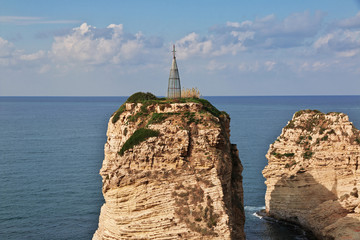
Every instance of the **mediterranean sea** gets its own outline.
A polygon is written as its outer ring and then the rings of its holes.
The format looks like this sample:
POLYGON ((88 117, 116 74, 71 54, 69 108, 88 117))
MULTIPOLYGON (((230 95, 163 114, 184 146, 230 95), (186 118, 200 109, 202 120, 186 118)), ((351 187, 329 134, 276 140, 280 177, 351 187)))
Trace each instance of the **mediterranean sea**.
MULTIPOLYGON (((0 239, 14 240, 31 239, 91 239, 97 227, 100 208, 104 201, 101 192, 101 178, 99 174, 104 155, 103 150, 106 139, 107 124, 111 115, 125 101, 127 97, 0 97, 0 239)), ((241 161, 244 167, 243 176, 244 198, 246 217, 245 231, 248 240, 269 239, 308 239, 301 228, 279 222, 266 220, 257 216, 256 212, 264 208, 264 197, 266 189, 261 171, 267 163, 265 156, 270 144, 280 135, 282 129, 292 117, 295 112, 302 109, 317 109, 323 112, 342 112, 347 114, 356 127, 360 129, 360 96, 287 96, 282 97, 204 97, 219 109, 228 112, 231 118, 231 141, 238 146, 241 161)))

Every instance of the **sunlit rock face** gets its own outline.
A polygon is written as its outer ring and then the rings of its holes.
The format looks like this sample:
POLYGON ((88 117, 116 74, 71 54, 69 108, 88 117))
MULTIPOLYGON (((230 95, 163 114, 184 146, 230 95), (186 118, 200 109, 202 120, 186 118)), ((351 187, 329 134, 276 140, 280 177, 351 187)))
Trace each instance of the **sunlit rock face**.
POLYGON ((105 202, 101 209, 98 228, 93 237, 94 240, 105 239, 245 239, 242 178, 242 167, 236 146, 230 143, 230 117, 225 113, 214 111, 208 111, 201 102, 167 103, 154 101, 150 103, 126 103, 123 107, 117 121, 113 121, 115 114, 109 120, 107 134, 108 138, 105 147, 105 157, 100 171, 103 181, 103 194, 105 202), (153 130, 158 135, 149 137, 121 153, 118 153, 136 131, 143 128, 153 130))
POLYGON ((268 164, 263 171, 267 188, 265 199, 267 214, 272 217, 297 223, 310 230, 320 239, 360 239, 360 200, 358 192, 360 188, 360 171, 359 167, 360 159, 360 138, 359 131, 349 121, 348 116, 342 113, 332 113, 324 114, 318 111, 305 110, 295 113, 292 119, 283 129, 281 134, 270 147, 266 155, 268 164))

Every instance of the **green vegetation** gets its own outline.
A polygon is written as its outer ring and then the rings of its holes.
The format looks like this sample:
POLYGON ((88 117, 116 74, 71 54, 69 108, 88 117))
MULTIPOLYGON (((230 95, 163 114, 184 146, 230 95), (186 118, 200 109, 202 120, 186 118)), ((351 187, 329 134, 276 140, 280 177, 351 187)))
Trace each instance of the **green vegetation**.
POLYGON ((325 117, 323 113, 322 113, 318 110, 312 110, 306 109, 308 110, 301 110, 297 112, 294 114, 294 118, 298 118, 299 117, 303 114, 306 113, 313 114, 314 116, 304 121, 301 120, 300 124, 296 126, 295 126, 294 122, 296 121, 292 120, 290 121, 285 128, 297 128, 301 129, 309 131, 307 132, 312 132, 314 128, 315 128, 321 124, 322 124, 325 119, 325 117))
POLYGON ((160 100, 156 96, 149 92, 145 93, 141 92, 137 92, 130 96, 126 101, 126 103, 142 103, 149 100, 160 100))
POLYGON ((326 129, 322 127, 320 127, 319 133, 322 134, 323 134, 326 129))
POLYGON ((186 99, 186 102, 190 102, 201 103, 203 106, 204 110, 208 111, 209 112, 213 115, 217 117, 219 117, 224 114, 227 115, 227 113, 226 112, 222 112, 220 111, 215 107, 208 101, 204 99, 194 98, 193 98, 186 99))
POLYGON ((117 122, 122 112, 123 113, 125 110, 125 106, 124 104, 120 106, 118 110, 114 113, 114 115, 112 119, 112 122, 113 124, 117 122))
POLYGON ((303 110, 297 111, 294 115, 294 117, 298 117, 302 115, 304 113, 322 113, 318 110, 314 110, 306 109, 307 110, 303 110))
POLYGON ((296 161, 294 160, 289 163, 287 163, 285 164, 285 168, 289 168, 295 165, 296 165, 296 161))
POLYGON ((160 113, 156 113, 154 112, 151 117, 148 123, 146 124, 148 125, 152 124, 159 123, 163 122, 168 116, 168 114, 160 113))
POLYGON ((289 122, 285 127, 285 129, 287 129, 292 128, 290 129, 295 128, 294 120, 292 120, 290 121, 289 122))
POLYGON ((310 159, 312 157, 313 153, 314 152, 308 151, 307 151, 303 154, 303 158, 306 159, 310 159))
POLYGON ((327 141, 328 139, 328 135, 326 135, 320 139, 322 140, 320 141, 327 141))
POLYGON ((332 129, 326 133, 329 134, 335 134, 336 135, 335 131, 333 130, 335 129, 332 129))
MULTIPOLYGON (((169 107, 171 103, 185 103, 192 102, 201 104, 203 106, 203 110, 210 113, 215 116, 219 117, 224 115, 228 117, 230 116, 224 111, 221 112, 208 101, 207 100, 194 97, 192 98, 170 99, 162 98, 158 98, 150 92, 145 93, 141 92, 137 92, 130 96, 123 105, 121 105, 119 109, 113 114, 112 123, 116 123, 119 119, 120 115, 125 111, 125 103, 142 103, 141 111, 135 115, 128 118, 128 121, 132 122, 136 122, 138 118, 147 114, 148 114, 147 107, 152 104, 160 104, 160 109, 165 110, 163 109, 168 105, 169 107)), ((190 119, 190 123, 196 120, 194 119, 190 119)), ((164 114, 163 119, 164 120, 166 119, 164 114)), ((156 121, 158 120, 153 119, 156 121)), ((159 117, 161 116, 156 116, 159 117)))
POLYGON ((295 154, 293 153, 283 153, 285 154, 278 153, 274 151, 270 153, 272 154, 270 155, 272 155, 279 159, 283 157, 294 157, 295 154))
POLYGON ((121 149, 118 153, 121 157, 123 155, 126 150, 130 149, 144 141, 148 138, 158 136, 160 132, 149 129, 143 128, 139 128, 139 129, 135 131, 133 135, 125 142, 121 149))

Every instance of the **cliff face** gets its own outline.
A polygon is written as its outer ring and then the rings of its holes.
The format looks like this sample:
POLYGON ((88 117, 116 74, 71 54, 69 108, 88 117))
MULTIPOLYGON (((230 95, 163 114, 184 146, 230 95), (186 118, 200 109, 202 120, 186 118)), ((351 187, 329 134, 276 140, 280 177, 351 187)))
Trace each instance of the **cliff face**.
POLYGON ((324 114, 317 111, 306 110, 295 113, 293 118, 283 130, 281 134, 275 142, 271 144, 266 156, 268 160, 268 164, 262 172, 266 180, 267 189, 265 198, 267 214, 273 217, 297 223, 309 229, 320 239, 360 239, 360 199, 358 195, 358 189, 360 189, 360 171, 359 167, 360 159, 360 136, 358 131, 349 120, 347 115, 340 113, 332 113, 324 114))
POLYGON ((107 134, 108 138, 105 148, 105 156, 100 173, 103 179, 103 194, 105 202, 101 209, 98 228, 93 237, 94 240, 102 239, 244 239, 244 217, 242 179, 241 174, 242 168, 235 145, 230 144, 229 138, 230 133, 228 116, 204 105, 202 101, 182 103, 167 103, 163 101, 149 101, 144 103, 125 103, 109 121, 107 134), (141 141, 134 140, 135 135, 147 134, 149 128, 151 134, 147 136, 141 141))

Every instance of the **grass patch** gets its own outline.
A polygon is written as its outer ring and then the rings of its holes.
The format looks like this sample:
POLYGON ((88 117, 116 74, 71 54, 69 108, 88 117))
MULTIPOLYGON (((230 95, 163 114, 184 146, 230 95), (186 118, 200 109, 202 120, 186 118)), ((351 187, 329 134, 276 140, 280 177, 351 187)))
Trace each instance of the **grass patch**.
POLYGON ((151 117, 146 126, 148 126, 152 124, 161 123, 169 117, 173 115, 178 115, 182 114, 178 112, 164 113, 158 113, 154 112, 151 117))
POLYGON ((148 138, 158 136, 160 132, 149 129, 143 128, 139 128, 139 129, 135 131, 133 135, 125 142, 121 149, 118 153, 121 157, 123 155, 125 151, 130 149, 144 141, 148 138))
POLYGON ((204 99, 194 98, 190 98, 185 100, 188 102, 192 102, 201 103, 203 106, 204 110, 208 111, 209 112, 213 115, 217 117, 221 117, 219 116, 223 114, 226 112, 221 112, 208 101, 204 99))
MULTIPOLYGON (((160 104, 160 109, 164 109, 166 105, 173 103, 198 103, 202 105, 202 111, 211 113, 215 117, 225 116, 230 117, 225 111, 220 111, 215 107, 207 100, 194 97, 192 98, 170 99, 162 98, 158 98, 151 93, 137 92, 130 96, 123 105, 121 105, 119 109, 115 112, 111 123, 116 123, 119 119, 120 116, 126 109, 125 103, 142 103, 143 105, 139 113, 134 116, 129 117, 129 122, 136 122, 138 118, 144 115, 148 114, 147 107, 152 104, 160 104)), ((160 122, 165 119, 165 115, 162 116, 158 115, 153 115, 153 123, 160 122)), ((196 120, 193 117, 189 121, 192 122, 196 120)))

